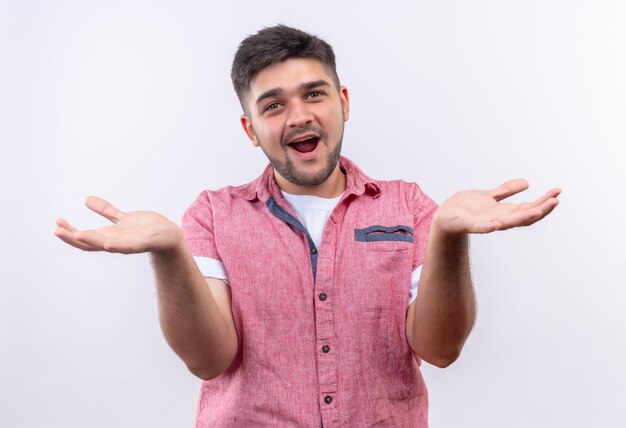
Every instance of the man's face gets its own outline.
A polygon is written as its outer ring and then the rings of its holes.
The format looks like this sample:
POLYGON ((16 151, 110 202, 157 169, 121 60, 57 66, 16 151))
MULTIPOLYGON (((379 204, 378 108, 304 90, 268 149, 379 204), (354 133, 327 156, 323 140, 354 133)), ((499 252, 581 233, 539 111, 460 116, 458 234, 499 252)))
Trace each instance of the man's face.
POLYGON ((290 59, 284 62, 271 65, 259 72, 252 82, 245 101, 246 112, 241 119, 242 126, 255 146, 260 146, 272 164, 277 173, 289 182, 298 186, 316 186, 324 182, 336 168, 341 149, 344 125, 349 116, 348 92, 345 87, 337 88, 331 76, 320 61, 313 59, 290 59))

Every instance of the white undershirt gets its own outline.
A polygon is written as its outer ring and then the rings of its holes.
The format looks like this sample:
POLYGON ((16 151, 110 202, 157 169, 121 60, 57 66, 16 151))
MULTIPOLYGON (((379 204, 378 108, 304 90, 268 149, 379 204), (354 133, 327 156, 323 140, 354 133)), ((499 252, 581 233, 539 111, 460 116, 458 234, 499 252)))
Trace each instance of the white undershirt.
MULTIPOLYGON (((325 226, 333 210, 340 200, 341 195, 335 198, 325 198, 309 195, 295 195, 286 193, 281 191, 282 195, 295 211, 299 219, 308 232, 316 247, 319 248, 325 226)), ((194 257, 203 276, 224 280, 228 283, 228 276, 223 264, 218 260, 205 257, 194 257)), ((413 271, 411 277, 411 285, 409 295, 408 306, 414 301, 417 293, 417 288, 421 271, 421 265, 413 271)))
POLYGON ((298 218, 307 230, 316 247, 320 249, 320 244, 325 226, 332 212, 340 200, 342 195, 335 198, 325 198, 308 195, 294 195, 281 191, 284 198, 296 212, 298 218))

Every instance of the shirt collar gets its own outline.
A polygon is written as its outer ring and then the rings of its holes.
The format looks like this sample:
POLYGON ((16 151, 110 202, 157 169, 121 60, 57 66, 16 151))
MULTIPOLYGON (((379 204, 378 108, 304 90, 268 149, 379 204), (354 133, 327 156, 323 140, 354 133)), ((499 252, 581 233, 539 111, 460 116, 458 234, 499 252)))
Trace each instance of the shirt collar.
POLYGON ((345 195, 353 194, 357 196, 365 194, 372 196, 374 199, 379 197, 381 192, 380 187, 375 180, 366 175, 354 162, 345 157, 340 157, 340 166, 346 174, 346 188, 345 195))
MULTIPOLYGON (((280 189, 276 183, 272 165, 268 164, 263 173, 258 178, 247 184, 233 188, 232 193, 233 194, 249 201, 258 199, 265 203, 271 196, 275 197, 280 194, 280 189)), ((351 194, 358 196, 366 194, 376 198, 380 195, 380 188, 376 181, 367 176, 358 166, 346 157, 341 156, 339 161, 340 167, 346 174, 346 189, 344 196, 351 194)))

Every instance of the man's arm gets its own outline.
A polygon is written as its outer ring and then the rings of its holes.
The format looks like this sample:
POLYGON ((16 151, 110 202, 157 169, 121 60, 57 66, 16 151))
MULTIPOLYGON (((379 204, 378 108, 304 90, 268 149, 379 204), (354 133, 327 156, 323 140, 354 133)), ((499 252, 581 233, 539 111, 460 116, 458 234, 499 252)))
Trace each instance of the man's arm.
POLYGON ((146 252, 150 254, 156 277, 161 327, 170 346, 183 360, 192 373, 203 379, 215 378, 230 366, 237 351, 237 338, 231 311, 230 290, 227 284, 220 280, 203 278, 186 246, 180 228, 164 217, 154 212, 139 211, 124 213, 100 198, 89 197, 85 205, 111 221, 115 224, 94 230, 80 231, 74 228, 65 220, 58 220, 55 235, 70 245, 86 251, 103 251, 128 254, 146 252))
POLYGON ((532 203, 512 204, 499 201, 527 189, 529 183, 520 179, 510 181, 492 190, 472 190, 457 193, 444 202, 434 214, 425 258, 420 279, 417 298, 409 307, 407 314, 406 334, 410 346, 414 353, 426 361, 439 367, 446 367, 457 359, 475 321, 476 305, 469 264, 468 235, 472 233, 485 233, 533 224, 548 215, 558 204, 559 189, 553 189, 532 203))
POLYGON ((471 279, 468 254, 468 236, 444 237, 433 223, 420 279, 417 298, 408 308, 407 317, 407 338, 414 353, 426 361, 438 367, 446 367, 457 359, 475 321, 476 309, 475 297, 471 279))
POLYGON ((166 339, 171 347, 181 358, 192 373, 205 380, 216 377, 229 367, 233 360, 237 351, 237 338, 232 316, 230 288, 223 280, 203 278, 183 241, 178 249, 165 253, 152 253, 151 257, 156 277, 160 323, 166 339))

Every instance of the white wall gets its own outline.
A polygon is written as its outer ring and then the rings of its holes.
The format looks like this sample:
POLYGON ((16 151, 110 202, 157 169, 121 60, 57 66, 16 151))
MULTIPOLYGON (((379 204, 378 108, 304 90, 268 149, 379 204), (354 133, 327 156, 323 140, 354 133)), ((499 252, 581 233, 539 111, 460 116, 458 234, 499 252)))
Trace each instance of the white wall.
POLYGON ((152 209, 176 220, 201 189, 248 182, 267 164, 262 152, 251 147, 237 123, 240 110, 229 80, 230 61, 242 37, 280 21, 324 36, 337 50, 339 75, 351 91, 352 117, 346 128, 343 151, 374 177, 415 180, 438 202, 460 189, 493 187, 507 178, 528 177, 532 188, 517 200, 534 199, 553 185, 564 188, 560 205, 550 218, 532 228, 473 238, 473 268, 479 302, 479 319, 460 360, 446 370, 423 367, 431 396, 432 427, 626 427, 626 318, 624 192, 623 146, 626 141, 626 4, 619 1, 556 1, 318 2, 268 1, 264 2, 140 1, 0 1, 0 230, 0 427, 175 427, 193 425, 199 383, 166 345, 158 326, 152 274, 146 257, 82 253, 53 238, 54 220, 63 215, 84 229, 105 224, 81 205, 87 194, 109 198, 122 209, 152 209))

